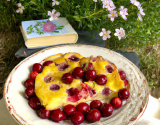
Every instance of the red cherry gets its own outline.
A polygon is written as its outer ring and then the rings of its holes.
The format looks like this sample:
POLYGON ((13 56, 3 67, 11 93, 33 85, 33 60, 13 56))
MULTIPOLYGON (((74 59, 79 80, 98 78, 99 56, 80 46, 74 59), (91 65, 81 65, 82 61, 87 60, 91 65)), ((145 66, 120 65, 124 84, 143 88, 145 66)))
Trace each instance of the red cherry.
POLYGON ((111 90, 107 87, 105 87, 102 91, 102 95, 104 95, 108 96, 111 92, 111 90))
POLYGON ((32 67, 32 71, 37 71, 39 73, 42 71, 43 67, 40 63, 35 63, 32 67))
POLYGON ((113 67, 109 64, 105 66, 105 71, 108 73, 112 73, 114 71, 113 67))
POLYGON ((33 79, 36 79, 36 77, 38 74, 38 72, 37 71, 33 71, 30 73, 30 77, 33 79))
POLYGON ((100 120, 101 116, 101 114, 99 110, 98 109, 94 109, 92 110, 88 113, 87 114, 86 119, 87 117, 87 121, 91 122, 95 122, 100 120))
POLYGON ((74 55, 73 55, 68 58, 69 60, 74 62, 78 62, 80 59, 74 55))
POLYGON ((76 88, 72 88, 74 87, 71 88, 66 90, 66 91, 68 94, 68 96, 73 96, 79 93, 79 90, 76 88))
POLYGON ((62 82, 67 84, 71 84, 73 80, 73 78, 72 74, 68 73, 66 73, 62 75, 62 82))
POLYGON ((71 121, 74 125, 78 125, 82 123, 83 123, 84 119, 84 115, 80 112, 76 111, 78 112, 73 113, 71 116, 71 121))
POLYGON ((34 87, 35 83, 34 79, 30 78, 28 78, 24 83, 24 85, 26 88, 30 87, 34 87))
POLYGON ((89 81, 94 81, 94 80, 96 77, 96 71, 94 70, 88 70, 85 72, 85 76, 88 81, 91 80, 89 81))
POLYGON ((66 105, 64 108, 64 112, 67 113, 65 114, 69 116, 73 114, 76 110, 75 106, 70 104, 66 105))
POLYGON ((28 87, 25 91, 26 98, 28 99, 33 96, 35 95, 34 87, 28 87))
POLYGON ((49 74, 44 77, 44 81, 47 83, 51 82, 52 78, 50 74, 49 74))
MULTIPOLYGON (((88 66, 87 66, 86 70, 89 70, 94 69, 93 64, 89 62, 88 66)), ((82 66, 82 69, 84 69, 86 65, 86 64, 85 62, 82 66)))
POLYGON ((102 107, 102 102, 99 100, 93 100, 90 104, 90 108, 93 109, 100 109, 101 105, 102 107))
POLYGON ((43 107, 44 108, 41 108, 39 112, 39 116, 43 119, 49 119, 50 117, 51 111, 47 110, 43 107))
POLYGON ((97 75, 95 80, 98 85, 103 85, 107 83, 107 77, 106 76, 101 74, 102 75, 97 75))
POLYGON ((61 121, 65 119, 65 114, 62 110, 58 109, 54 110, 53 110, 51 114, 51 119, 56 122, 57 122, 61 121))
POLYGON ((90 108, 88 104, 84 102, 79 103, 76 107, 76 111, 80 112, 85 115, 86 113, 90 111, 90 108))
POLYGON ((126 75, 124 71, 119 71, 120 78, 123 80, 126 79, 126 75))
POLYGON ((119 97, 115 97, 111 99, 110 103, 115 109, 116 107, 116 109, 121 107, 122 105, 122 101, 119 97))
POLYGON ((42 107, 41 106, 39 99, 36 97, 32 97, 29 101, 29 105, 32 109, 37 110, 38 110, 42 107))
POLYGON ((50 64, 54 62, 52 61, 46 61, 43 63, 43 67, 46 66, 50 65, 50 64))
POLYGON ((112 105, 110 104, 105 103, 101 108, 101 112, 103 117, 108 117, 112 115, 114 109, 112 105))
POLYGON ((57 84, 51 84, 50 89, 52 91, 56 91, 60 89, 60 86, 57 84))
POLYGON ((74 78, 81 78, 83 75, 83 69, 79 67, 75 67, 77 68, 74 68, 72 73, 74 78))
POLYGON ((60 71, 64 71, 68 68, 70 67, 70 64, 69 66, 67 62, 63 62, 59 64, 54 64, 56 65, 58 70, 60 71))
POLYGON ((124 89, 119 90, 118 95, 120 99, 128 99, 130 95, 129 89, 128 91, 125 87, 124 89))
POLYGON ((67 117, 63 120, 71 120, 71 116, 65 116, 67 117))
POLYGON ((129 80, 124 79, 126 80, 123 80, 125 86, 126 88, 129 82, 127 81, 129 80))

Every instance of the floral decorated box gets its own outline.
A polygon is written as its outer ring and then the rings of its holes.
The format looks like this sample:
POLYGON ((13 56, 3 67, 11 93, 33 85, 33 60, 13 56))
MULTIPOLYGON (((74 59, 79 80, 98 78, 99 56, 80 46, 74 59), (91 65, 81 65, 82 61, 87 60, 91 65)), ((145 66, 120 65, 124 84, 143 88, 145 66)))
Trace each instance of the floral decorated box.
POLYGON ((50 21, 47 19, 40 20, 22 21, 21 30, 22 33, 25 41, 25 45, 29 48, 31 49, 36 48, 47 46, 55 45, 60 44, 70 43, 74 43, 77 41, 78 37, 77 33, 76 32, 68 22, 66 18, 64 17, 60 17, 56 20, 50 21))

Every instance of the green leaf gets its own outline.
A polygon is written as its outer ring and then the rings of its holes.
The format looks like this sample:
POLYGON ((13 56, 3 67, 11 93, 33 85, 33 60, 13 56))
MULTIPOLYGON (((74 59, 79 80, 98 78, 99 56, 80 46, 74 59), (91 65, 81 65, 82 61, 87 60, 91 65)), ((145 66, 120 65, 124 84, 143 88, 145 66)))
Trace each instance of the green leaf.
POLYGON ((93 24, 88 24, 88 26, 92 31, 93 27, 93 24))
POLYGON ((65 26, 58 26, 62 28, 65 26))
POLYGON ((88 66, 88 65, 90 61, 93 57, 93 55, 91 56, 90 57, 88 61, 83 69, 85 71, 88 66))
POLYGON ((52 31, 52 33, 59 33, 59 31, 52 31))
POLYGON ((57 28, 54 30, 60 30, 64 28, 62 28, 57 28))
POLYGON ((26 29, 29 30, 31 28, 29 27, 26 29))

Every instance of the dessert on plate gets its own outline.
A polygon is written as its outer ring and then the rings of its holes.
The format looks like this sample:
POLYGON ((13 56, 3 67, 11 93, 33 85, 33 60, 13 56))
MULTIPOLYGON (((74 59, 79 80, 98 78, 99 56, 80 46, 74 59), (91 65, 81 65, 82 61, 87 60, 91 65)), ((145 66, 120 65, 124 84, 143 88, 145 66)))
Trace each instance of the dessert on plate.
POLYGON ((68 52, 70 53, 62 54, 57 54, 49 57, 44 60, 45 61, 43 65, 44 65, 42 72, 40 73, 36 76, 35 85, 35 92, 41 103, 47 110, 54 110, 58 108, 63 107, 69 104, 76 105, 82 102, 85 102, 95 100, 110 100, 114 97, 118 97, 118 94, 119 90, 130 86, 128 85, 130 84, 126 85, 125 84, 124 80, 126 76, 123 75, 123 71, 120 75, 115 65, 107 60, 100 56, 94 57, 84 57, 78 53, 68 52))
POLYGON ((145 110, 147 105, 148 97, 149 92, 146 79, 144 76, 134 64, 115 52, 102 48, 79 45, 69 46, 63 46, 47 49, 36 53, 23 61, 14 68, 7 80, 5 88, 5 97, 7 106, 9 111, 16 120, 21 124, 29 125, 30 124, 34 125, 38 124, 53 125, 59 125, 63 124, 68 125, 79 125, 83 123, 82 125, 94 124, 100 125, 104 124, 111 125, 115 124, 118 125, 132 125, 141 117, 145 110), (69 50, 74 50, 79 53, 69 52, 69 50), (25 99, 21 92, 25 93, 25 99), (52 55, 54 51, 56 55, 52 55), (21 77, 18 76, 21 72, 21 77), (91 56, 93 52, 93 56, 91 56))

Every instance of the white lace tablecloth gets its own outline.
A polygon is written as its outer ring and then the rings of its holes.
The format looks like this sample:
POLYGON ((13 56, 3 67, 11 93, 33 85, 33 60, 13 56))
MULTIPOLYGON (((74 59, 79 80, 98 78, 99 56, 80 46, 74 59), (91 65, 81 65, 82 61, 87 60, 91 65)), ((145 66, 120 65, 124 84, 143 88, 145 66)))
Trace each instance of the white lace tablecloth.
MULTIPOLYGON (((149 97, 149 102, 146 110, 143 115, 140 119, 135 125, 160 125, 160 99, 155 99, 154 97, 150 96, 149 97)), ((12 117, 7 109, 3 98, 2 100, 1 98, 0 103, 0 125, 18 125, 18 124, 12 117)))

